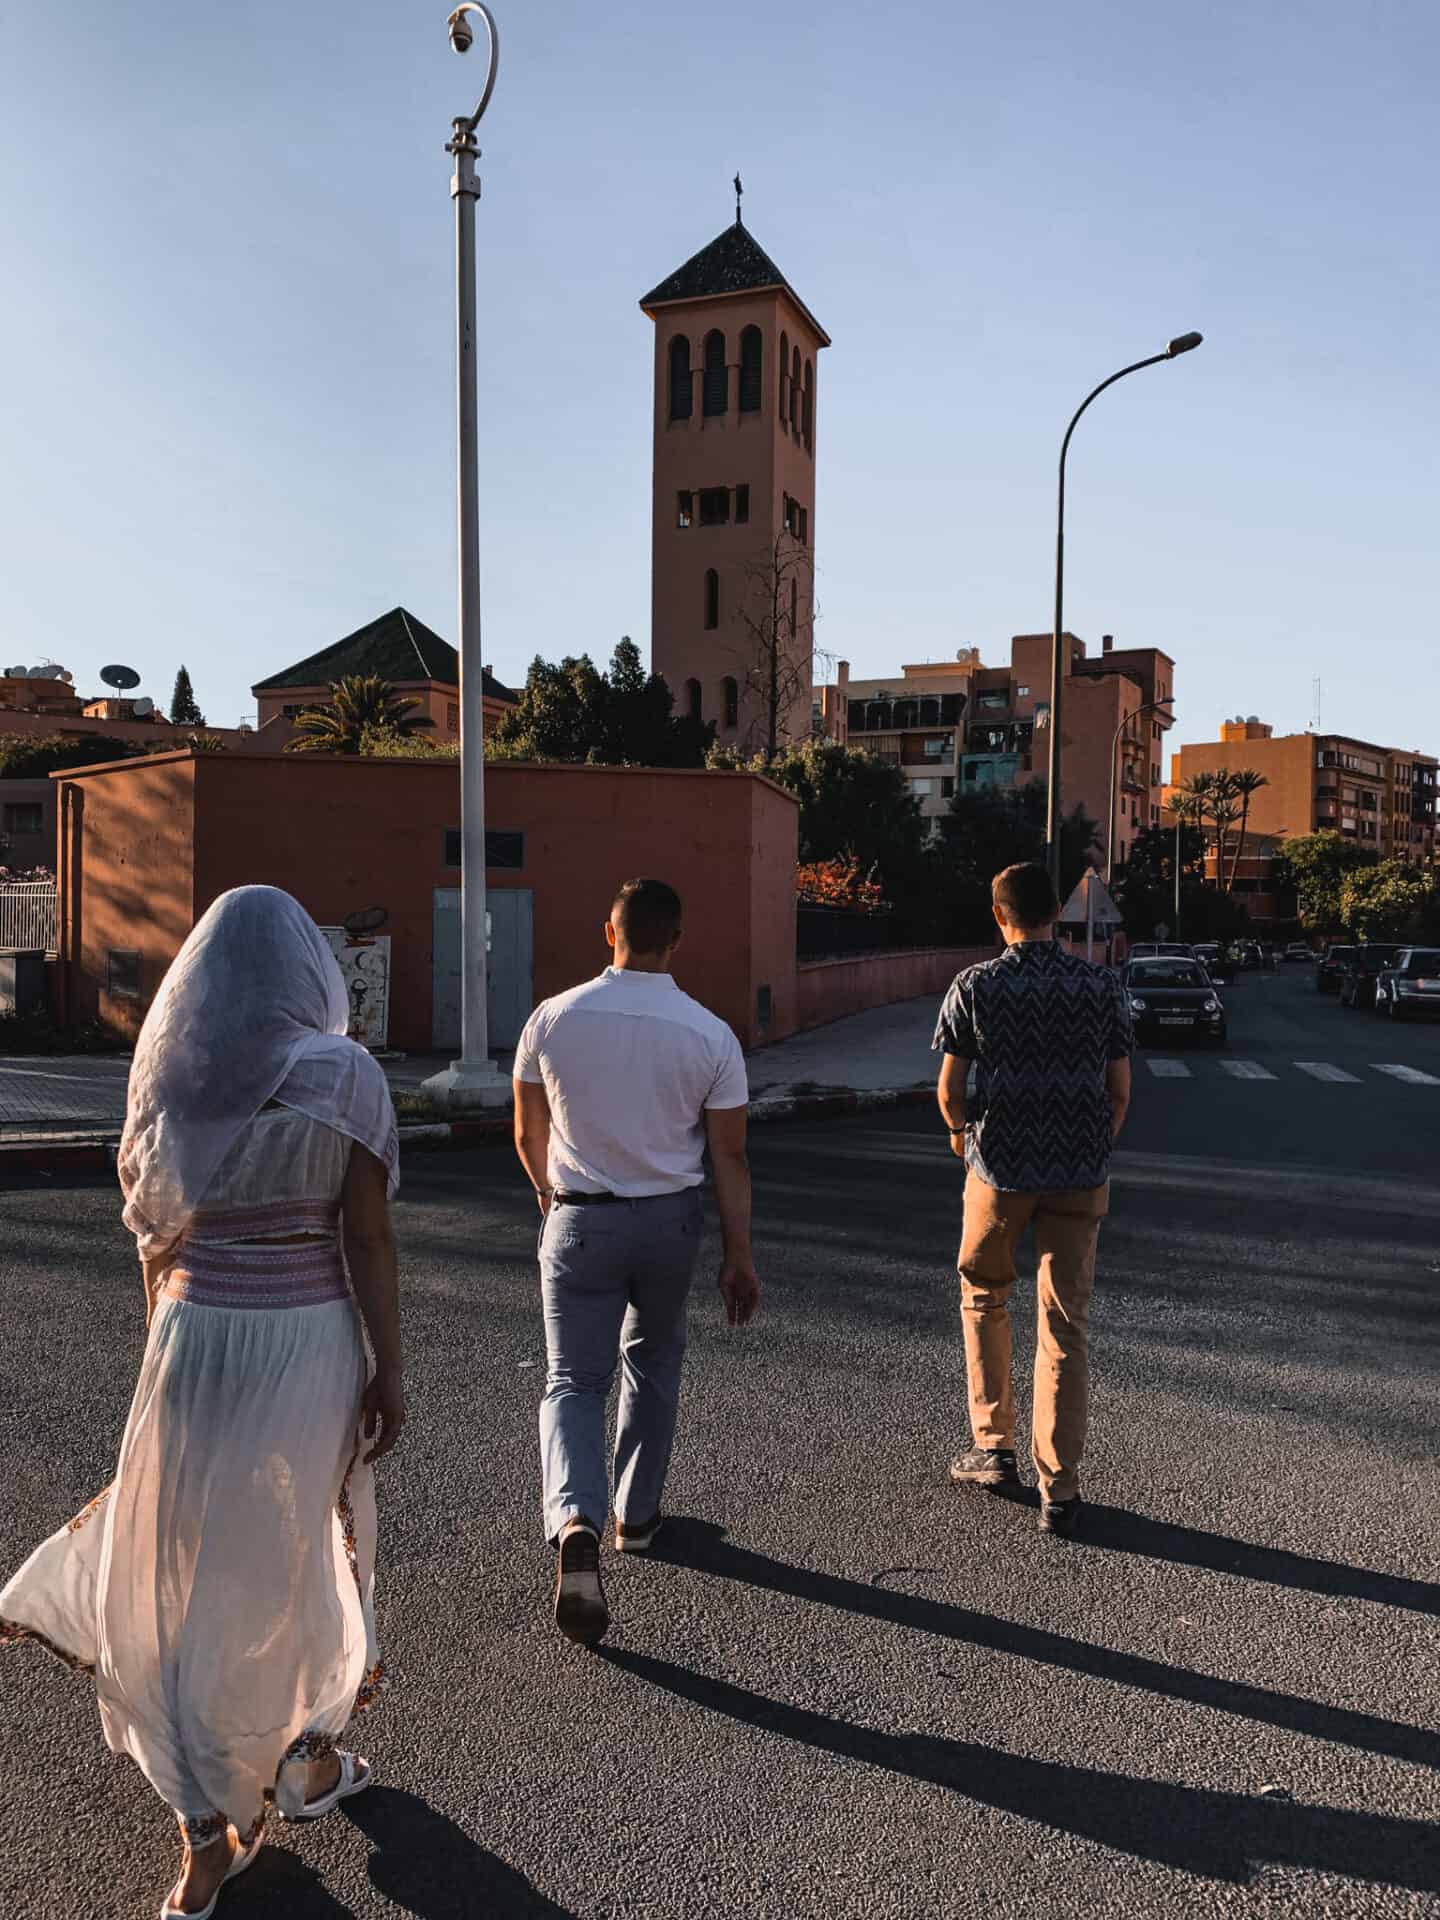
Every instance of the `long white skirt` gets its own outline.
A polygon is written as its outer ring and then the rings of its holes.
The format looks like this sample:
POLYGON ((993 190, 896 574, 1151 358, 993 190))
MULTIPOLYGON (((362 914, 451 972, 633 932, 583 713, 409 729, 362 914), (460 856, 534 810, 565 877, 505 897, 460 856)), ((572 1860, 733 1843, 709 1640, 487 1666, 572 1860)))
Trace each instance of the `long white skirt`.
POLYGON ((155 1313, 113 1484, 37 1550, 0 1594, 0 1638, 36 1638, 70 1665, 93 1673, 107 1743, 132 1757, 199 1845, 232 1823, 244 1837, 258 1831, 269 1793, 290 1813, 304 1801, 305 1763, 330 1751, 356 1709, 368 1705, 383 1681, 372 1612, 376 1527, 373 1474, 362 1462, 358 1418, 367 1364, 357 1311, 349 1299, 278 1310, 229 1309, 162 1297, 155 1313))

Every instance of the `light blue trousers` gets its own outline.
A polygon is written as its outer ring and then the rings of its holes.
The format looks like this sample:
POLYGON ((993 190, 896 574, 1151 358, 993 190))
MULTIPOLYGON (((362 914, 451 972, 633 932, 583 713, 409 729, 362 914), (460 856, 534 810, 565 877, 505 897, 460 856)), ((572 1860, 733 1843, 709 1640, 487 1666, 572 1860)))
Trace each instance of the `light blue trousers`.
POLYGON ((699 1188, 668 1196, 587 1206, 553 1206, 543 1226, 539 1250, 547 1350, 547 1381, 539 1416, 546 1535, 552 1542, 575 1516, 603 1530, 611 1502, 605 1447, 605 1408, 618 1361, 621 1377, 614 1455, 614 1512, 622 1524, 642 1526, 659 1512, 673 1445, 685 1348, 687 1305, 700 1245, 702 1210, 699 1188))

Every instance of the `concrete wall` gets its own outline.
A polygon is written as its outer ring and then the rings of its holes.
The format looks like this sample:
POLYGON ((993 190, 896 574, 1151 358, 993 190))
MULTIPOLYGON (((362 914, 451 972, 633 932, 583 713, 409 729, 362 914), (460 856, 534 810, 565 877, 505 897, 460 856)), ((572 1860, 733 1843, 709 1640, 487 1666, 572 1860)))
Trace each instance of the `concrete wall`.
POLYGON ((995 957, 999 949, 977 947, 954 949, 922 949, 906 952, 884 953, 802 963, 797 970, 798 1027, 803 1031, 867 1009, 929 994, 940 997, 960 970, 995 957))
MULTIPOLYGON (((392 940, 391 1037, 396 1046, 423 1052, 431 1047, 433 890, 459 886, 459 868, 445 865, 446 829, 459 826, 459 763, 307 756, 193 755, 187 753, 57 778, 62 789, 62 944, 70 1003, 82 1019, 98 1012, 132 1032, 194 919, 224 890, 245 883, 267 883, 290 890, 320 924, 336 924, 361 907, 385 906, 392 940), (142 999, 116 1006, 103 991, 107 952, 112 946, 142 950, 142 999), (66 900, 73 898, 72 937, 65 939, 66 900)), ((492 831, 524 834, 524 866, 488 875, 491 887, 529 887, 534 893, 534 998, 544 998, 595 974, 607 963, 602 927, 617 883, 643 873, 671 880, 686 902, 686 938, 675 969, 679 983, 728 1021, 747 1047, 794 1031, 794 885, 798 808, 791 796, 752 775, 498 764, 487 772, 487 822, 492 831), (760 987, 770 986, 773 1011, 768 1033, 760 1031, 760 987)))

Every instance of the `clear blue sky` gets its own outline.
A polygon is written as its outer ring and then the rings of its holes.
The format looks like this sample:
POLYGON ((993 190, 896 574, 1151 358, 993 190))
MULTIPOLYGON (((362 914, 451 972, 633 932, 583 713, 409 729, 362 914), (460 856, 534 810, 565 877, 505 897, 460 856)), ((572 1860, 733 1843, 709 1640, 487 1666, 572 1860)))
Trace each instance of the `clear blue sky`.
MULTIPOLYGON (((1094 382, 1188 328, 1207 334, 1200 353, 1134 377, 1096 403, 1072 451, 1067 623, 1093 643, 1160 644, 1178 659, 1179 738, 1212 739, 1223 715, 1257 711, 1283 732, 1306 727, 1318 676, 1325 724, 1398 745, 1440 749, 1435 592, 1440 11, 1431 0, 1221 0, 1167 10, 1129 0, 823 6, 500 4, 504 57, 482 138, 482 523, 486 659, 513 681, 534 653, 607 652, 623 631, 648 644, 651 327, 635 300, 731 219, 730 175, 743 171, 748 224, 835 338, 820 367, 816 526, 821 645, 867 674, 975 644, 1000 661, 1010 634, 1049 624, 1055 451, 1067 416, 1094 382)), ((6 23, 6 112, 0 122, 4 459, 0 466, 0 665, 58 657, 90 688, 105 660, 130 661, 162 702, 183 659, 212 722, 233 723, 250 709, 249 684, 400 602, 454 638, 450 116, 471 106, 481 59, 449 52, 442 0, 247 0, 245 5, 132 0, 125 7, 22 7, 6 23)))

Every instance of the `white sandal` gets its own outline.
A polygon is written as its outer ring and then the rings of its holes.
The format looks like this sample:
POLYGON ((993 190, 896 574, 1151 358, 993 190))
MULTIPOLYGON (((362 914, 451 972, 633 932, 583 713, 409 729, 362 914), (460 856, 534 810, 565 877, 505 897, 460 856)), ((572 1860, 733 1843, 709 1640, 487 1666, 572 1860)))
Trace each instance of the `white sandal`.
POLYGON ((205 1908, 188 1912, 172 1905, 167 1898, 160 1911, 160 1920, 209 1920, 214 1915, 220 1894, 226 1884, 248 1869, 254 1862, 263 1844, 263 1829, 248 1848, 240 1848, 237 1834, 235 1851, 229 1867, 220 1886, 205 1908))
POLYGON ((347 1750, 336 1749, 336 1755, 340 1764, 340 1773, 335 1787, 326 1794, 312 1801, 307 1800, 299 1812, 281 1817, 293 1823, 317 1820, 328 1814, 344 1800, 363 1791, 372 1783, 373 1774, 369 1761, 347 1750))

